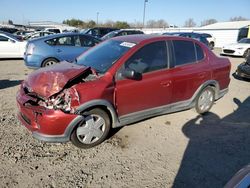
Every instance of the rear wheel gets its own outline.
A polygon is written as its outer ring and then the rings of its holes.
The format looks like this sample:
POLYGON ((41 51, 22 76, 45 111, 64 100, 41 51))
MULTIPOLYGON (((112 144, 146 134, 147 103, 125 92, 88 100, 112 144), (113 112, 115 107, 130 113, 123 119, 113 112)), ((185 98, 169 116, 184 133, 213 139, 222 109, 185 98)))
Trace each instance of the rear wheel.
POLYGON ((54 58, 49 58, 47 59, 42 63, 42 67, 45 67, 53 65, 57 63, 59 63, 57 62, 59 61, 54 58))
POLYGON ((197 97, 195 103, 195 108, 197 112, 197 113, 202 114, 203 114, 209 111, 213 105, 215 98, 215 93, 213 88, 211 87, 207 87, 201 91, 197 97))
POLYGON ((88 112, 88 115, 84 116, 84 120, 75 128, 71 135, 71 142, 76 146, 80 148, 90 148, 95 146, 99 144, 105 140, 109 132, 111 126, 110 119, 108 115, 104 110, 97 108, 93 109, 88 112))

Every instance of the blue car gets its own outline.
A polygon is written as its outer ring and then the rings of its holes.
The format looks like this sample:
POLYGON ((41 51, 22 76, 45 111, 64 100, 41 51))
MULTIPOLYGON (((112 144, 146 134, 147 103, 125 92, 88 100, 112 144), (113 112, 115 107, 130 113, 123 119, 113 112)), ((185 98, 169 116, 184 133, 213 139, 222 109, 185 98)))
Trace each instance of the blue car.
POLYGON ((92 36, 84 34, 76 33, 64 33, 58 34, 51 35, 28 41, 24 55, 25 65, 30 68, 36 68, 48 66, 59 62, 65 60, 69 62, 73 61, 74 59, 89 48, 96 45, 100 40, 92 36))

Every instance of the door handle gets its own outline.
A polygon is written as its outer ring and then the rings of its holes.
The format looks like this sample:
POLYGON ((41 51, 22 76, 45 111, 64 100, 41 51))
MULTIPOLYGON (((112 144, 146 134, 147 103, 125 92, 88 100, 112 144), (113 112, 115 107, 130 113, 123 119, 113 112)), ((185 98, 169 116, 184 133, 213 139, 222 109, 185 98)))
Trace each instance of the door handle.
POLYGON ((203 73, 199 73, 198 76, 200 78, 205 78, 205 74, 206 74, 204 71, 203 73))
POLYGON ((58 54, 59 53, 63 51, 61 49, 57 49, 58 54))
POLYGON ((164 87, 169 87, 172 82, 170 81, 162 81, 160 84, 164 87))

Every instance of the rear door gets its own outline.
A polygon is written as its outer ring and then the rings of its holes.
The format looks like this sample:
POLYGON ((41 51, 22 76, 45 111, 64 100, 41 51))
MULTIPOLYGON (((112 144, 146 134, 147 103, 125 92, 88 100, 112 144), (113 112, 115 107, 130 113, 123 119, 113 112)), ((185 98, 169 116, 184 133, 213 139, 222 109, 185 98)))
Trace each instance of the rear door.
POLYGON ((197 43, 192 41, 184 40, 172 40, 172 46, 173 58, 171 62, 172 67, 172 71, 173 93, 172 103, 187 100, 191 98, 199 87, 208 80, 211 79, 211 72, 209 63, 205 53, 204 52, 202 47, 197 43))
POLYGON ((81 41, 79 35, 71 35, 67 36, 63 36, 58 38, 57 37, 56 44, 54 47, 55 52, 57 57, 60 59, 65 60, 70 62, 72 61, 78 56, 85 50, 85 47, 82 46, 81 41))
POLYGON ((126 61, 118 72, 116 77, 115 94, 115 103, 118 110, 118 114, 120 117, 129 114, 136 112, 148 110, 152 110, 154 108, 166 105, 171 101, 172 85, 171 78, 171 74, 169 74, 168 63, 169 59, 168 54, 168 47, 166 41, 160 41, 148 44, 143 47, 136 52, 126 61), (142 74, 142 80, 135 80, 124 78, 119 74, 125 69, 131 69, 142 74))

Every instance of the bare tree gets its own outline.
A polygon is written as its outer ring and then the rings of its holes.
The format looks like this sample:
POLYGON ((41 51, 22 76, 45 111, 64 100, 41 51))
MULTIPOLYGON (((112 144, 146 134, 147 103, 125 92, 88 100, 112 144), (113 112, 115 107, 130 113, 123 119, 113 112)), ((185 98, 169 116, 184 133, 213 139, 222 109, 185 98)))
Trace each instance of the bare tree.
POLYGON ((111 20, 107 20, 106 22, 102 24, 103 26, 108 27, 114 27, 115 23, 115 22, 111 20))
POLYGON ((196 24, 193 19, 194 18, 189 18, 189 19, 185 21, 184 26, 185 27, 195 27, 196 25, 196 24))
POLYGON ((167 22, 165 20, 161 19, 159 20, 155 21, 157 20, 148 20, 147 23, 147 28, 165 28, 169 26, 167 22))
POLYGON ((241 21, 250 20, 241 16, 235 16, 237 17, 232 17, 231 16, 230 21, 241 21))
POLYGON ((215 19, 209 19, 205 20, 201 22, 201 26, 204 26, 216 23, 219 22, 215 19))

